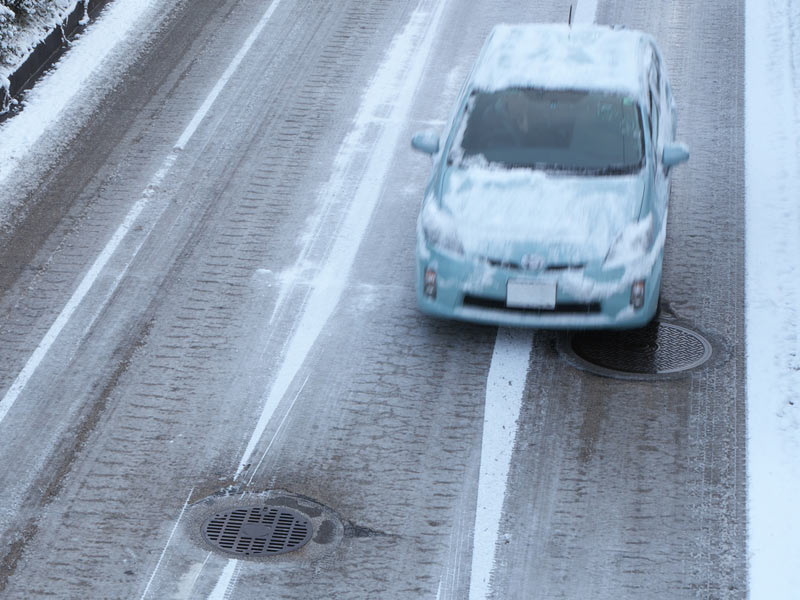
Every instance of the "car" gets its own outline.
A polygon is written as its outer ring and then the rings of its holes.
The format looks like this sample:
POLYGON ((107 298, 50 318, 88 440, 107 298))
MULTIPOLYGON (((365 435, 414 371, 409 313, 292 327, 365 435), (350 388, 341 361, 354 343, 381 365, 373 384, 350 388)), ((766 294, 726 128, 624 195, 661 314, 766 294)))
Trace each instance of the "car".
POLYGON ((654 318, 659 302, 671 169, 689 158, 687 146, 675 142, 676 109, 662 57, 652 36, 639 31, 596 25, 520 24, 495 26, 484 45, 460 93, 444 134, 428 129, 412 137, 412 147, 433 157, 433 166, 417 221, 416 282, 418 305, 426 314, 487 324, 554 329, 625 329, 645 326, 654 318))

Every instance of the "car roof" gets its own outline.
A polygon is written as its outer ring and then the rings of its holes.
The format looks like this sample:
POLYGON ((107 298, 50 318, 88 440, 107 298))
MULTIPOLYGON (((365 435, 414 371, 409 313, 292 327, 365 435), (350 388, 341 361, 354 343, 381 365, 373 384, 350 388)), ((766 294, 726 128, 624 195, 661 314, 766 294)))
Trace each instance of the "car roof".
POLYGON ((536 87, 554 89, 583 89, 612 91, 639 96, 643 88, 642 65, 644 44, 653 38, 639 31, 592 25, 540 24, 526 24, 508 25, 504 24, 495 26, 485 45, 472 76, 472 88, 491 91, 513 87, 536 87))

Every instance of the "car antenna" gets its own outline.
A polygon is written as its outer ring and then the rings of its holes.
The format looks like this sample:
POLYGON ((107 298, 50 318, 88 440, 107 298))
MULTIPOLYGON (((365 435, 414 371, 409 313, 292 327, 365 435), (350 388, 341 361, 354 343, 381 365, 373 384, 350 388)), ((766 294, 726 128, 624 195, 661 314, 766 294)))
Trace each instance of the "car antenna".
POLYGON ((568 25, 571 29, 572 13, 573 9, 573 5, 571 4, 570 3, 569 10, 568 21, 568 25))

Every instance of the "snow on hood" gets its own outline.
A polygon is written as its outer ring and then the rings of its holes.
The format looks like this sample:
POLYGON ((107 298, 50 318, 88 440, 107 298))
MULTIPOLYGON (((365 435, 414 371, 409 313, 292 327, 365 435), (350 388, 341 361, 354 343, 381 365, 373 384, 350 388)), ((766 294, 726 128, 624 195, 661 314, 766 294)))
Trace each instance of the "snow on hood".
POLYGON ((625 226, 638 218, 644 186, 640 175, 599 177, 550 174, 526 169, 471 168, 467 169, 449 168, 443 182, 442 206, 453 216, 465 252, 502 260, 518 260, 522 254, 534 252, 544 255, 548 260, 571 263, 602 259, 625 226))

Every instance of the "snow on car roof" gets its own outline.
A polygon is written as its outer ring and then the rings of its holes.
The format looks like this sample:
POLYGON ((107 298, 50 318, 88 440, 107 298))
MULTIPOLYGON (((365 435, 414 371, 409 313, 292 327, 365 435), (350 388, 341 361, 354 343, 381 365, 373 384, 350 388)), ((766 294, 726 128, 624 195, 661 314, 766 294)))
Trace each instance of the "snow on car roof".
POLYGON ((609 90, 638 95, 642 87, 641 76, 641 43, 647 36, 641 32, 594 25, 521 24, 495 26, 473 76, 473 86, 486 92, 512 87, 541 87, 555 89, 594 89, 609 90))

